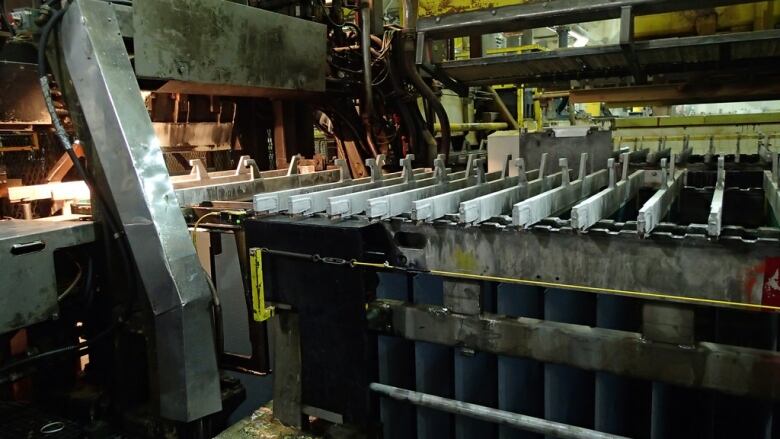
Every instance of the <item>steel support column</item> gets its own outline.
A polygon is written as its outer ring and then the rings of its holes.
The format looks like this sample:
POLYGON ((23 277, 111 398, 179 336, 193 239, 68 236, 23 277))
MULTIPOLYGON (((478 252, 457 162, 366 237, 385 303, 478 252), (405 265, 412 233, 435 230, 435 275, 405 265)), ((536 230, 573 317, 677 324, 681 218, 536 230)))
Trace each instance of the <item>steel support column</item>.
POLYGON ((198 260, 179 206, 123 40, 114 10, 108 2, 94 0, 76 0, 64 16, 60 35, 64 61, 67 66, 93 141, 92 147, 107 180, 99 185, 110 196, 128 239, 135 262, 154 314, 160 414, 165 418, 185 422, 198 419, 221 410, 221 400, 210 310, 210 293, 207 280, 198 260))

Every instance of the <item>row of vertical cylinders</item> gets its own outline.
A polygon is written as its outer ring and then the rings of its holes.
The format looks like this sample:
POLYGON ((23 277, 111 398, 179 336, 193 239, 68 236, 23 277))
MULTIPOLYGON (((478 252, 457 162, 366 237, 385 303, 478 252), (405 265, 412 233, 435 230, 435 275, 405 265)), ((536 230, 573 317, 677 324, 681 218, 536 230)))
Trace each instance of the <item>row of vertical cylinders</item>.
MULTIPOLYGON (((379 342, 379 381, 385 384, 633 438, 780 438, 780 412, 774 403, 618 376, 604 372, 580 370, 566 365, 546 364, 530 359, 495 355, 381 335, 379 342)), ((617 296, 485 282, 482 286, 483 311, 517 317, 528 317, 633 332, 641 332, 641 301, 617 296)), ((533 439, 540 435, 382 398, 380 409, 385 438, 472 438, 533 439)), ((778 323, 775 315, 709 308, 697 310, 708 323, 702 330, 707 341, 772 350, 777 348, 778 323)), ((382 274, 377 293, 379 298, 401 300, 419 304, 444 305, 443 278, 427 275, 382 274)))

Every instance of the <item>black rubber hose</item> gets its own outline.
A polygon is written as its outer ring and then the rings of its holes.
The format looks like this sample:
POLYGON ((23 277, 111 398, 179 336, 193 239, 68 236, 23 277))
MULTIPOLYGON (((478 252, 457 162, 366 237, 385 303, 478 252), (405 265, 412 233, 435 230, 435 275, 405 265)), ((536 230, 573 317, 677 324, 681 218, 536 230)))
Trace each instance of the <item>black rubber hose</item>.
POLYGON ((439 145, 439 154, 444 154, 448 159, 451 143, 451 132, 449 119, 444 108, 439 99, 433 91, 425 82, 420 75, 414 62, 416 47, 414 32, 403 35, 404 65, 407 75, 410 79, 415 87, 429 104, 438 118, 441 126, 441 141, 439 145))
POLYGON ((51 350, 27 357, 4 366, 0 367, 0 376, 1 376, 12 370, 26 365, 35 362, 54 356, 73 352, 84 354, 90 346, 100 341, 115 330, 118 326, 120 322, 115 322, 104 330, 87 341, 78 344, 51 350))
POLYGON ((404 99, 405 92, 402 88, 394 62, 389 62, 388 65, 390 81, 395 95, 394 99, 398 108, 404 128, 405 128, 409 138, 410 150, 414 152, 418 153, 419 144, 419 140, 417 127, 408 108, 404 99))

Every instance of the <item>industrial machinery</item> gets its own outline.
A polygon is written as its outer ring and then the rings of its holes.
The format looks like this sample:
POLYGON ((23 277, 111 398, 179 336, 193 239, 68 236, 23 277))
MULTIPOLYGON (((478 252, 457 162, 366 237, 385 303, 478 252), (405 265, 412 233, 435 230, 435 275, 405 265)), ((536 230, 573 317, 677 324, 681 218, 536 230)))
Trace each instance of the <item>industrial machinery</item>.
POLYGON ((273 417, 288 428, 329 437, 440 438, 574 438, 779 437, 778 321, 780 306, 780 155, 773 143, 780 118, 770 114, 736 118, 620 118, 609 115, 608 106, 649 106, 778 98, 775 66, 780 56, 775 1, 576 0, 473 2, 403 1, 396 20, 387 1, 167 0, 0 0, 0 243, 0 437, 263 437, 251 427, 257 415, 236 423, 231 415, 255 389, 240 377, 272 375, 273 417), (513 48, 485 48, 484 34, 500 32, 527 43, 513 48), (588 45, 592 21, 616 34, 602 45, 588 45), (600 115, 583 115, 576 105, 595 102, 600 115), (546 31, 555 44, 536 44, 546 31))

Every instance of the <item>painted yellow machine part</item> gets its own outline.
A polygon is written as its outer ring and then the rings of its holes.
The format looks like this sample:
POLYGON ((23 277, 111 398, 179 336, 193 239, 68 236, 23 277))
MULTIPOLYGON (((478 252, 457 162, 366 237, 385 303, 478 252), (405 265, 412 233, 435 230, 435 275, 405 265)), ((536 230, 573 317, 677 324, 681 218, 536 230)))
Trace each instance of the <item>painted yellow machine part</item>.
POLYGON ((636 39, 643 39, 669 36, 692 35, 705 35, 718 32, 759 30, 772 29, 780 19, 780 0, 769 1, 688 11, 684 11, 636 17, 634 35, 636 39))
MULTIPOLYGON (((717 32, 773 29, 776 23, 780 22, 780 0, 773 0, 753 3, 696 10, 675 12, 637 17, 635 21, 635 38, 640 39, 686 35, 705 35, 717 32)), ((530 3, 535 0, 419 0, 420 17, 437 16, 530 3)))
POLYGON ((265 298, 262 259, 262 249, 256 248, 250 249, 250 270, 252 293, 252 308, 254 321, 259 322, 266 321, 274 315, 274 308, 265 306, 265 298))
POLYGON ((601 116, 601 104, 599 103, 584 103, 583 106, 584 111, 593 117, 597 117, 601 116))
POLYGON ((522 4, 532 2, 529 0, 421 0, 419 3, 419 17, 450 14, 483 9, 489 9, 498 7, 522 4))

